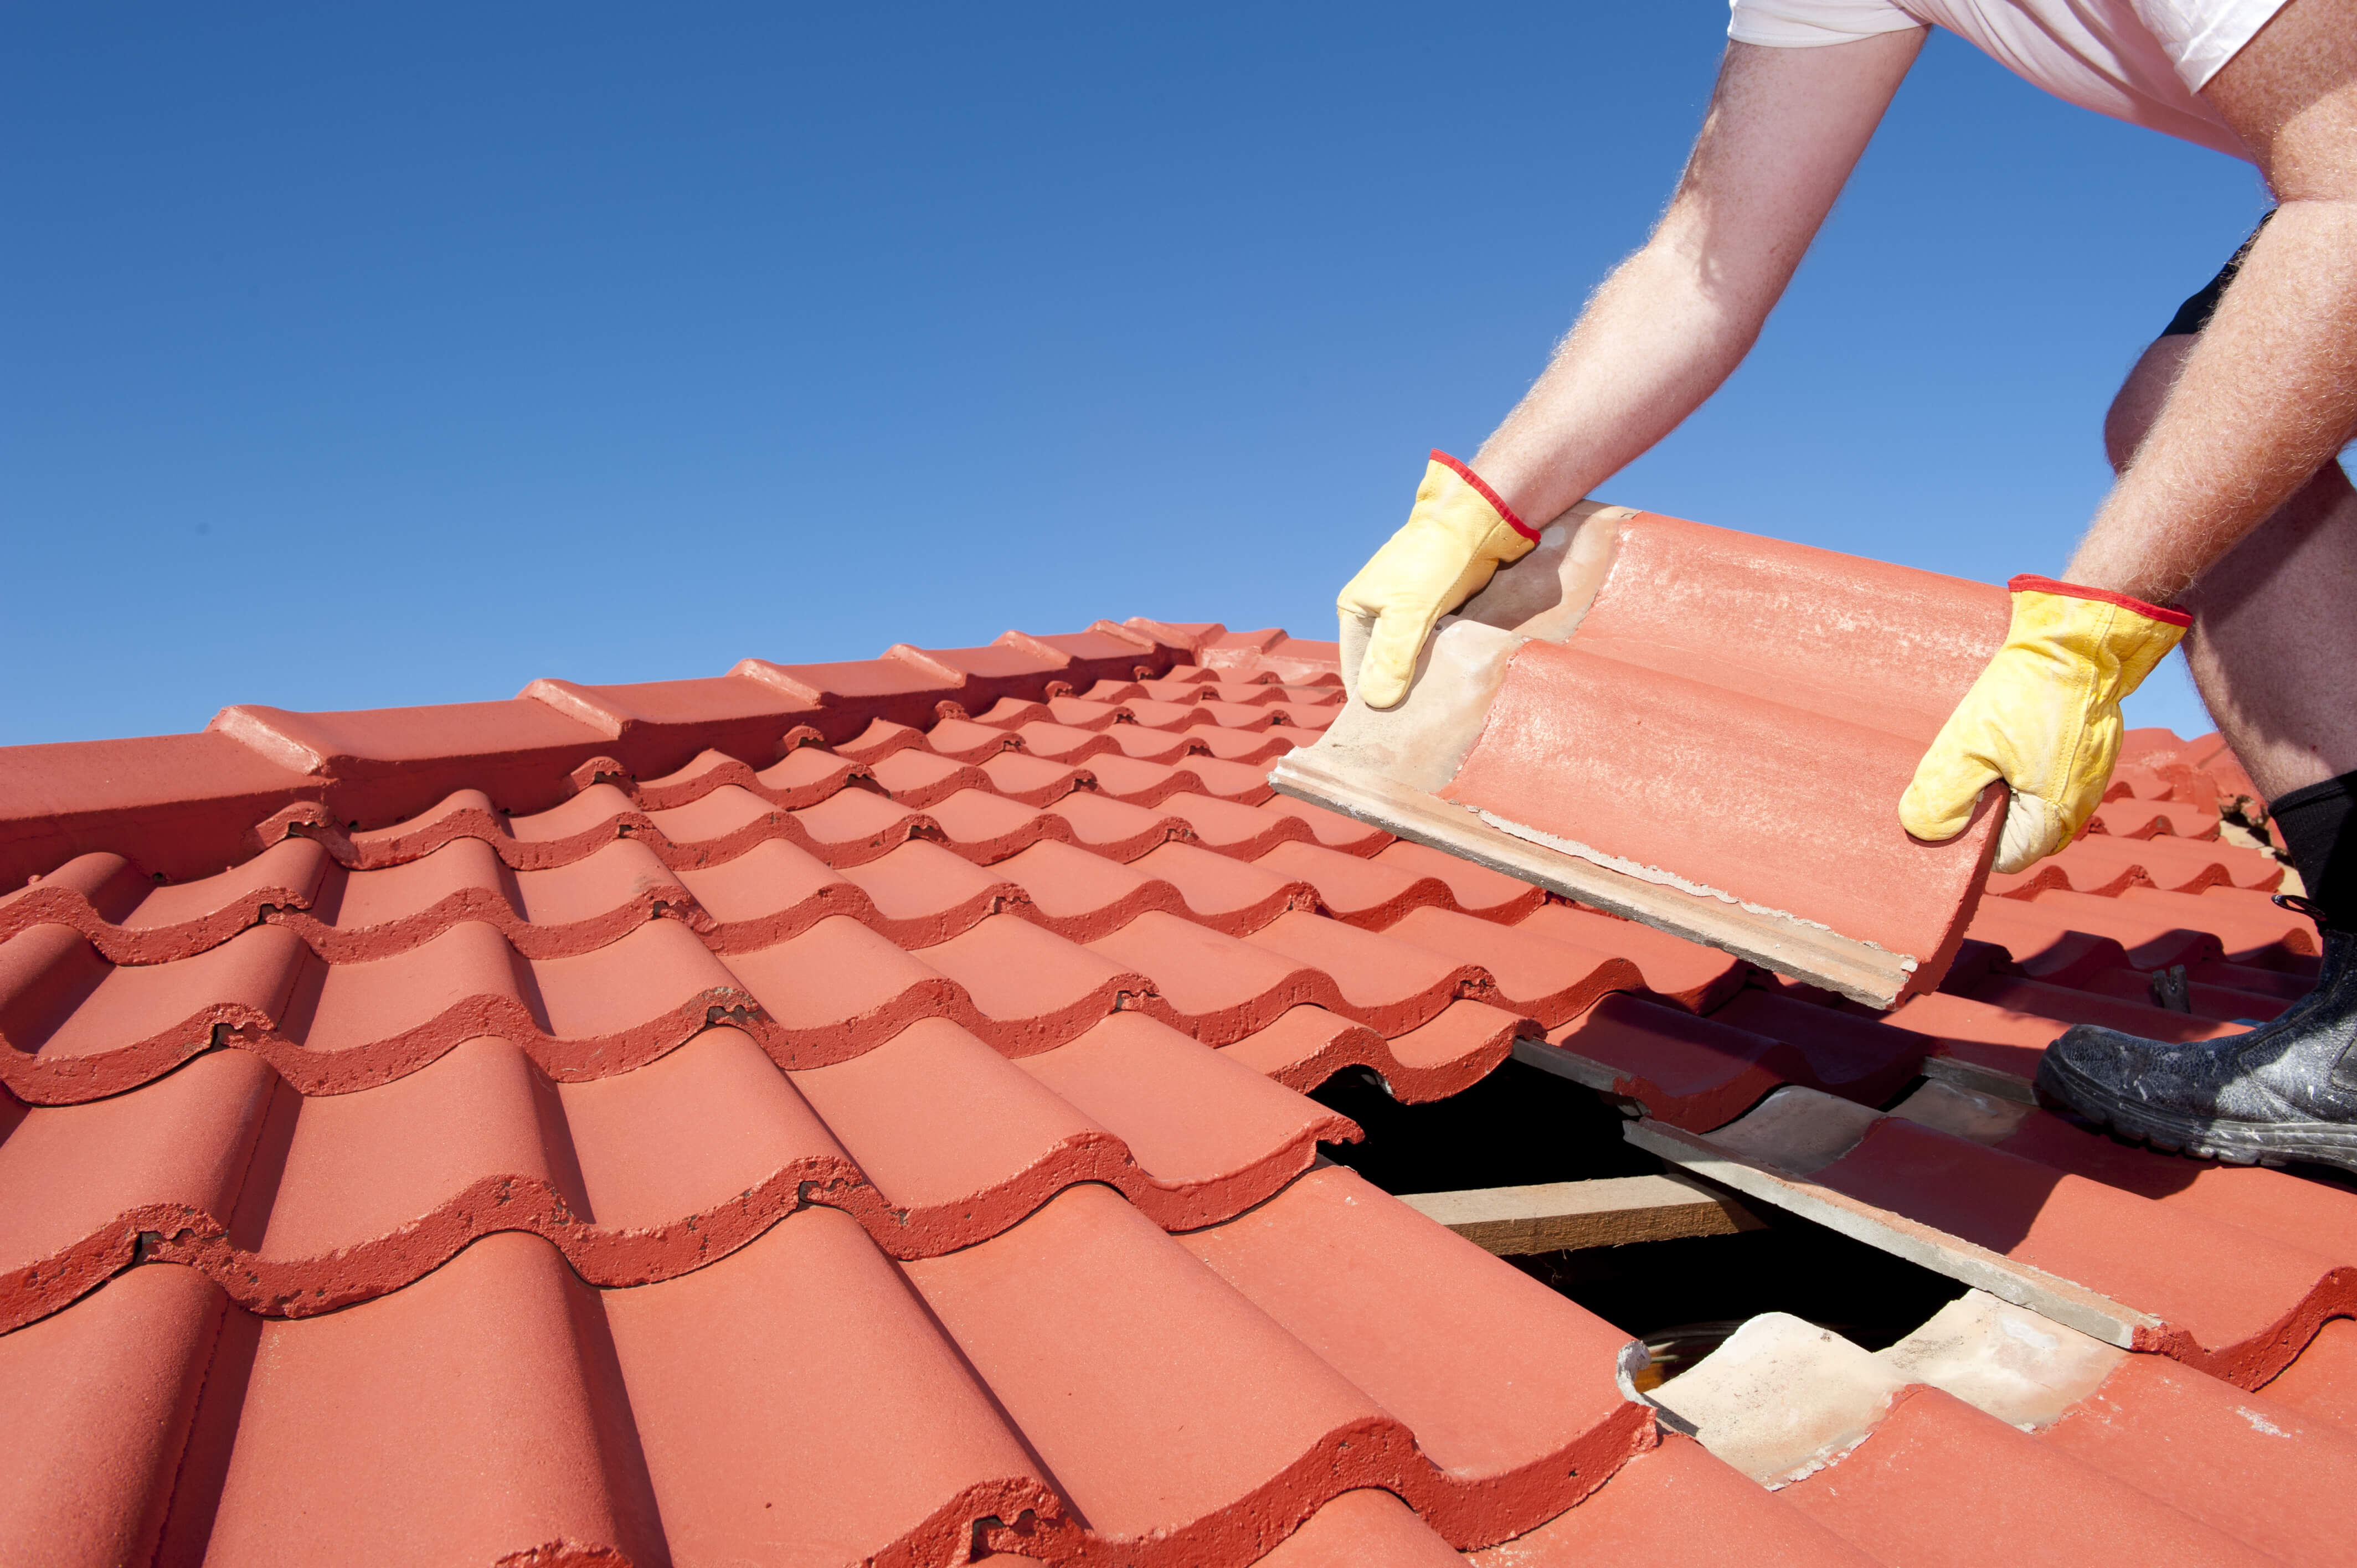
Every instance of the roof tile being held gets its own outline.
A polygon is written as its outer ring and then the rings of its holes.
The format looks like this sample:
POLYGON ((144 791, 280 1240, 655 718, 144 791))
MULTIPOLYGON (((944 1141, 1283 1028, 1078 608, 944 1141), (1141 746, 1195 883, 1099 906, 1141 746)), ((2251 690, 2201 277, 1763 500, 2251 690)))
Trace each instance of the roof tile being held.
POLYGON ((1914 841, 1898 825, 1897 802, 1927 744, 2004 636, 2008 601, 1996 588, 1639 512, 1582 504, 1437 631, 1405 703, 1388 714, 1349 703, 1320 742, 1278 764, 1277 788, 1552 886, 1570 895, 1881 1005, 1934 987, 1955 953, 1987 866, 2001 815, 1989 797, 1963 835, 1942 845, 1914 841))

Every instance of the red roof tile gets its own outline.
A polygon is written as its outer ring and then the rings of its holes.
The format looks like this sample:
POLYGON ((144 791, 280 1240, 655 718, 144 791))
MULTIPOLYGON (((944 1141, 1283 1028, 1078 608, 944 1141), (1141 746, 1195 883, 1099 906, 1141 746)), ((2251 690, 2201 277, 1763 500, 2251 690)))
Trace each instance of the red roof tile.
POLYGON ((1392 713, 1347 708, 1310 753, 1285 761, 1272 777, 1281 789, 1497 865, 1531 868, 1555 889, 1883 1005, 1935 985, 1954 955, 1992 855, 2000 812, 1984 807, 1960 836, 1938 845, 1910 839, 1892 809, 1931 737, 2003 637, 2007 601, 2000 589, 1644 513, 1587 507, 1544 532, 1542 548, 1442 627, 1415 690, 1392 713))
POLYGON ((1923 1386, 1904 1392, 1867 1442, 1838 1466, 1781 1493, 1797 1507, 1886 1563, 1958 1563, 1992 1561, 2068 1568, 2093 1561, 2258 1565, 2275 1559, 1937 1390, 1923 1386))
POLYGON ((2131 1357, 2089 1398, 2040 1435, 2047 1444, 2213 1529, 2287 1563, 2325 1563, 2345 1553, 2357 1525, 2357 1434, 2157 1357, 2131 1357))
MULTIPOLYGON (((2339 1267, 2332 1256, 2128 1194, 2110 1185, 1892 1116, 1877 1121, 1858 1146, 1813 1177, 1820 1184, 2081 1285, 2160 1319, 2163 1326, 2140 1337, 2141 1348, 2162 1350, 2251 1386, 2294 1357, 2325 1317, 2357 1308, 2357 1267, 2339 1267)), ((2357 1218, 2357 1198, 2350 1198, 2345 1218, 2357 1218)))
POLYGON ((1663 1568, 1719 1568, 1734 1561, 1759 1568, 1865 1568, 1878 1561, 1707 1453, 1689 1438, 1673 1434, 1653 1450, 1630 1461, 1587 1502, 1513 1541, 1470 1556, 1477 1568, 1581 1568, 1599 1562, 1639 1561, 1663 1568))

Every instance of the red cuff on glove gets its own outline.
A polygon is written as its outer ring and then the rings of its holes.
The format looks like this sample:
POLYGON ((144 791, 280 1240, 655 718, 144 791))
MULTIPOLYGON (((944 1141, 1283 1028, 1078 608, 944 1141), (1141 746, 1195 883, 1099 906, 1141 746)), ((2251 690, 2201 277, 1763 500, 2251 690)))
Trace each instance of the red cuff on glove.
POLYGON ((1465 464, 1438 449, 1432 449, 1430 458, 1450 468, 1474 489, 1516 532, 1535 543, 1540 540, 1540 534, 1523 521, 1492 489, 1465 464))
POLYGON ((2035 575, 2018 575, 2007 582, 2008 592, 2030 591, 2111 604, 2132 611, 2162 624, 2189 629, 2193 622, 2190 612, 2153 605, 2116 592, 2070 584, 2035 575))

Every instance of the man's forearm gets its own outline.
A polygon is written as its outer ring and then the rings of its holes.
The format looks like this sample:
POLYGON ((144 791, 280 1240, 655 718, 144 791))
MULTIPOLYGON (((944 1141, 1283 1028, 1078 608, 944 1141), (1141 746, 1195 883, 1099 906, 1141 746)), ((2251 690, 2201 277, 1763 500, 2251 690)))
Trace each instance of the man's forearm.
POLYGON ((1658 237, 1608 278, 1536 383, 1477 454, 1473 466, 1518 513, 1537 525, 1554 518, 1664 437, 1712 394, 1741 361, 1759 330, 1758 316, 1705 288, 1699 259, 1658 237))
POLYGON ((1476 456, 1474 467, 1520 516, 1543 525, 1665 436, 1716 391, 1749 351, 1921 46, 1920 28, 1818 48, 1774 48, 1731 43, 1706 120, 1676 193, 1651 240, 1600 287, 1542 377, 1476 456))
POLYGON ((2100 511, 2064 573, 2070 581, 2168 604, 2335 456, 2357 426, 2357 200, 2287 201, 2258 239, 2126 473, 2100 511))

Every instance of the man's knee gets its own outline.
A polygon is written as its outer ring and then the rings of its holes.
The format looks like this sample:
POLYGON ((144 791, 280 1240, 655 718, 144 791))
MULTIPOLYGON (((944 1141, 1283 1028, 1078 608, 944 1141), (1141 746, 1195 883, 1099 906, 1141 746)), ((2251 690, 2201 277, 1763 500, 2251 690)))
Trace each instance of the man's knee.
POLYGON ((2106 413, 2103 427, 2106 455, 2115 471, 2124 471, 2161 409, 2184 361, 2198 339, 2194 336, 2172 335, 2157 339, 2141 356, 2124 381, 2106 413))

